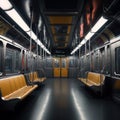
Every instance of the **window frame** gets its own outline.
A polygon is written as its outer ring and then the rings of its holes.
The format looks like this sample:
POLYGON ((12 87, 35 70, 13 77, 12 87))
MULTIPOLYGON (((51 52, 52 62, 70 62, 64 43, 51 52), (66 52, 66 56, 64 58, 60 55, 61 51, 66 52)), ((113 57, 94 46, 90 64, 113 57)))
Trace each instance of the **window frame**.
POLYGON ((21 69, 20 66, 21 58, 20 60, 21 53, 21 49, 8 43, 6 45, 5 59, 5 69, 4 67, 5 71, 6 76, 7 75, 11 74, 15 74, 20 73, 21 69), (11 61, 12 59, 11 64, 11 68, 12 66, 11 70, 7 70, 6 67, 7 67, 6 62, 8 64, 6 57, 7 57, 8 51, 12 53, 8 53, 11 54, 11 61), (17 68, 19 69, 16 69, 17 68))

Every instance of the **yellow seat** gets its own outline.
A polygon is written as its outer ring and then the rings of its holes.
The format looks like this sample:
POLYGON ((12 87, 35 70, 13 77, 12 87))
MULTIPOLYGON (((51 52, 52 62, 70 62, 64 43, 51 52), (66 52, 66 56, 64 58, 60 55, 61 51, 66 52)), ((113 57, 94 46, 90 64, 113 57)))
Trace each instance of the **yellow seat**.
POLYGON ((91 86, 99 86, 103 84, 105 77, 104 75, 97 73, 92 72, 88 72, 87 81, 88 85, 91 86))
POLYGON ((7 101, 7 100, 18 99, 22 100, 24 98, 28 95, 35 89, 39 86, 38 85, 34 85, 30 86, 27 85, 25 80, 24 75, 16 75, 18 76, 14 76, 6 78, 0 79, 0 85, 1 99, 7 101))
POLYGON ((88 78, 78 78, 79 80, 85 84, 90 87, 93 86, 99 86, 103 84, 104 82, 105 76, 102 74, 92 72, 88 72, 87 77, 88 78))
POLYGON ((29 73, 29 80, 32 82, 36 82, 41 83, 47 78, 45 77, 39 78, 38 75, 38 73, 36 72, 31 72, 33 73, 29 73))

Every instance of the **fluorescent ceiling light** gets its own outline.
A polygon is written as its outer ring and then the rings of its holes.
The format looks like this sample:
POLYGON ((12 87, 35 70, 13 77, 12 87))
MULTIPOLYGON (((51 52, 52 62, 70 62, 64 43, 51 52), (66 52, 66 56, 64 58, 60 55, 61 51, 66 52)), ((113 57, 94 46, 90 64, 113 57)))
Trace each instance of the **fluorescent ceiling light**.
POLYGON ((34 33, 33 31, 28 31, 30 32, 25 32, 30 36, 31 36, 32 39, 35 40, 37 39, 37 37, 34 33))
POLYGON ((83 39, 80 44, 82 45, 86 43, 86 39, 83 39))
POLYGON ((81 44, 79 44, 71 53, 71 55, 77 51, 81 46, 81 44))
POLYGON ((108 20, 106 19, 102 16, 92 28, 89 33, 85 36, 85 39, 88 40, 102 27, 108 20))
POLYGON ((25 32, 30 30, 30 29, 27 24, 26 24, 22 18, 17 12, 15 9, 11 9, 13 10, 5 11, 18 25, 25 31, 25 32))
POLYGON ((50 55, 51 54, 46 48, 46 52, 50 55))
POLYGON ((83 45, 79 44, 79 48, 83 45))
POLYGON ((91 32, 96 32, 109 20, 106 19, 102 16, 93 27, 91 30, 91 32))
POLYGON ((90 39, 95 33, 93 33, 89 32, 85 37, 86 41, 90 39))
POLYGON ((84 38, 81 43, 79 43, 77 47, 71 52, 71 55, 77 51, 84 43, 85 45, 86 40, 84 38))
POLYGON ((75 48, 71 53, 71 56, 74 52, 75 54, 75 48))
POLYGON ((41 46, 41 48, 44 48, 44 46, 40 41, 39 39, 37 43, 39 43, 37 44, 41 46))
POLYGON ((49 55, 51 54, 48 50, 40 41, 39 39, 37 43, 37 44, 41 46, 40 47, 46 51, 49 55))
POLYGON ((108 20, 106 19, 102 16, 92 28, 90 31, 84 38, 81 42, 71 53, 72 55, 74 53, 83 45, 97 32, 108 20), (78 49, 78 47, 79 47, 79 48, 78 49))
POLYGON ((7 0, 0 0, 0 7, 4 10, 8 10, 12 8, 12 7, 11 3, 7 0))

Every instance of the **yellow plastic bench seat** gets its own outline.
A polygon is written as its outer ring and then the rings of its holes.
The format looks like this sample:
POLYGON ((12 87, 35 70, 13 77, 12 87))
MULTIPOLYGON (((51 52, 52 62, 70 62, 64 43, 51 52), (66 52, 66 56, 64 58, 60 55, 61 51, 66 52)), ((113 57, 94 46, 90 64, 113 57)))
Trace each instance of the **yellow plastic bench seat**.
POLYGON ((92 85, 96 86, 99 86, 103 84, 105 77, 105 76, 99 73, 89 72, 88 71, 87 82, 90 86, 94 86, 92 85))
POLYGON ((4 78, 0 79, 0 85, 1 99, 6 101, 8 100, 17 99, 21 99, 19 100, 23 99, 28 95, 39 86, 36 85, 28 86, 26 83, 24 76, 25 75, 16 75, 18 76, 7 77, 9 78, 4 78))
POLYGON ((38 73, 36 72, 31 72, 33 73, 29 73, 29 78, 31 82, 38 82, 43 83, 41 82, 45 81, 46 78, 44 77, 40 78, 38 77, 38 73))
POLYGON ((87 77, 88 78, 78 78, 79 80, 85 84, 90 87, 93 86, 99 86, 103 84, 104 82, 105 76, 101 74, 92 72, 88 72, 87 77))

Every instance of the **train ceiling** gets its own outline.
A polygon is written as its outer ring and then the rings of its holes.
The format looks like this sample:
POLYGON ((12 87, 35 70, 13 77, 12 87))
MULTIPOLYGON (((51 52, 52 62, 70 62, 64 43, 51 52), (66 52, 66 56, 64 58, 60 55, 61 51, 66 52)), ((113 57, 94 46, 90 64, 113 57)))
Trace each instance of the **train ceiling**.
MULTIPOLYGON (((107 18, 110 17, 114 17, 116 13, 118 13, 120 6, 116 3, 120 0, 69 0, 71 1, 63 0, 9 0, 18 13, 22 16, 23 20, 27 23, 28 26, 32 25, 32 29, 39 39, 46 47, 50 51, 52 55, 70 55, 70 53, 85 36, 89 31, 91 27, 95 24, 99 17, 103 15, 107 18)), ((3 28, 5 28, 5 30, 0 33, 6 35, 6 36, 10 36, 10 35, 18 39, 19 43, 23 44, 26 38, 26 45, 29 49, 29 39, 30 39, 28 35, 26 35, 24 31, 11 20, 8 16, 4 14, 4 12, 0 9, 2 11, 1 14, 2 18, 6 20, 5 21, 9 19, 10 20, 6 22, 12 27, 3 24, 2 20, 0 20, 0 24, 2 23, 3 28), (18 32, 15 33, 15 32, 14 27, 18 32), (17 34, 20 32, 21 33, 21 35, 17 34), (22 39, 22 33, 24 36, 22 39)), ((112 32, 109 30, 105 30, 109 33, 112 32)), ((35 47, 35 42, 34 45, 35 47)))

